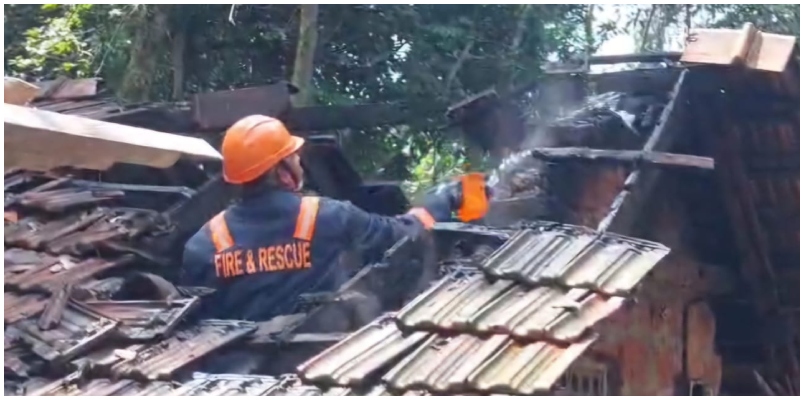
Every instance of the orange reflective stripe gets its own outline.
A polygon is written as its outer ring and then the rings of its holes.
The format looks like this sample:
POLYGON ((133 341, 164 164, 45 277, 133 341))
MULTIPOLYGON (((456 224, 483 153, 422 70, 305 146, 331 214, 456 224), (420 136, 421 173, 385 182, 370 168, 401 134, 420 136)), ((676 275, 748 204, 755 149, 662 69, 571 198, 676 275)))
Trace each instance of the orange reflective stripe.
POLYGON ((210 220, 209 225, 211 234, 211 238, 216 249, 216 252, 221 252, 235 245, 228 228, 224 215, 224 210, 210 220))
POLYGON ((481 173, 472 173, 461 176, 462 196, 461 207, 457 211, 457 215, 460 220, 464 222, 475 221, 485 216, 489 208, 486 192, 485 176, 481 173))
POLYGON ((302 197, 301 203, 294 234, 294 238, 301 240, 310 241, 312 240, 315 229, 316 221, 319 208, 319 197, 302 197))
POLYGON ((415 216, 423 225, 426 230, 432 229, 436 221, 432 216, 426 209, 422 208, 413 208, 406 214, 415 216))

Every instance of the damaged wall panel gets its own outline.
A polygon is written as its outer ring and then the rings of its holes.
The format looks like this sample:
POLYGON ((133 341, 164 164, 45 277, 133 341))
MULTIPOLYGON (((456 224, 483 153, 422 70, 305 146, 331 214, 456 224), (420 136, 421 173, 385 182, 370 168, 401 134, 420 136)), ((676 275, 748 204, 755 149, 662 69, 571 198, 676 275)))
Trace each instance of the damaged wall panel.
POLYGON ((696 382, 714 395, 719 394, 722 366, 715 342, 715 319, 705 296, 728 292, 734 288, 726 281, 730 277, 728 267, 715 267, 702 264, 695 248, 690 245, 697 239, 689 233, 697 218, 688 212, 687 201, 693 206, 700 203, 700 199, 684 200, 677 185, 684 185, 686 181, 680 179, 662 181, 662 189, 655 194, 658 200, 640 222, 650 227, 649 237, 671 247, 673 251, 654 268, 641 284, 634 303, 619 310, 599 324, 600 340, 592 346, 590 353, 613 361, 609 369, 619 383, 611 388, 621 395, 685 395, 689 393, 692 382, 696 382))

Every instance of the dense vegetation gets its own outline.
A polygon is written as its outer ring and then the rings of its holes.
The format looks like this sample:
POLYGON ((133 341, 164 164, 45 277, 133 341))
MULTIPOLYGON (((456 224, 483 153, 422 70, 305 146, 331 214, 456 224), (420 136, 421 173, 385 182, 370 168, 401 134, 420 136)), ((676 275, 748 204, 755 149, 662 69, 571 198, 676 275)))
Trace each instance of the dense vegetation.
MULTIPOLYGON (((416 106, 441 108, 469 94, 495 86, 502 90, 537 78, 543 61, 591 54, 613 34, 631 34, 640 51, 663 50, 683 29, 698 26, 738 26, 751 21, 764 30, 799 35, 799 5, 665 5, 616 7, 618 20, 603 20, 600 5, 326 5, 314 6, 268 5, 4 5, 5 74, 35 80, 65 75, 71 77, 101 76, 116 95, 126 101, 182 100, 192 93, 263 84, 286 78, 304 89, 295 103, 336 104, 394 101, 406 101, 416 106)), ((351 150, 363 172, 376 173, 400 153, 418 181, 447 172, 461 162, 439 125, 425 118, 416 125, 396 128, 390 135, 351 135, 351 150)))

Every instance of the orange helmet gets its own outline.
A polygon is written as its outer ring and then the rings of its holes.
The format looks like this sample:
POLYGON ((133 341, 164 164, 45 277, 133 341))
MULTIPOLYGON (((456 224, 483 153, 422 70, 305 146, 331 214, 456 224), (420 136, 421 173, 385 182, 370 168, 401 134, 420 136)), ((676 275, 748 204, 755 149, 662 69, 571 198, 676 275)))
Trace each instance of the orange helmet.
POLYGON ((261 115, 253 115, 240 119, 227 130, 222 143, 223 169, 224 180, 233 184, 243 184, 257 179, 279 163, 283 159, 298 151, 305 141, 301 138, 291 135, 282 122, 274 118, 261 115))

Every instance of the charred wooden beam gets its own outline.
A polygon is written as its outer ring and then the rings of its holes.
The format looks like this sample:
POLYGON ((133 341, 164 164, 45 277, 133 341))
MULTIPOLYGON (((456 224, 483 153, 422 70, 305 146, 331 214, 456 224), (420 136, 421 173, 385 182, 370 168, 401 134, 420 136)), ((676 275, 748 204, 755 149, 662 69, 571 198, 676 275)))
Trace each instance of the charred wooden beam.
POLYGON ((650 68, 595 74, 589 74, 584 70, 574 70, 570 71, 562 70, 545 72, 548 80, 577 78, 588 84, 590 90, 595 93, 615 92, 636 93, 648 93, 665 94, 673 89, 674 84, 678 82, 681 72, 680 68, 669 67, 671 68, 650 68))
POLYGON ((656 52, 654 53, 640 53, 617 55, 601 55, 589 57, 589 65, 600 65, 624 63, 653 63, 670 61, 677 62, 681 57, 681 52, 656 52))
POLYGON ((586 161, 623 164, 632 164, 637 165, 648 164, 671 167, 685 167, 709 170, 714 170, 714 162, 713 158, 660 152, 648 152, 633 150, 613 150, 570 147, 562 148, 538 148, 530 151, 534 158, 546 160, 586 161))
POLYGON ((201 93, 194 95, 192 99, 193 121, 201 128, 207 130, 224 130, 241 118, 254 114, 260 114, 278 117, 290 107, 290 96, 292 88, 287 82, 281 82, 271 85, 208 93, 201 93))
POLYGON ((468 97, 448 107, 446 114, 447 119, 451 122, 459 122, 470 116, 476 117, 491 108, 497 105, 500 101, 500 97, 495 89, 489 89, 468 97))
POLYGON ((350 333, 334 332, 330 332, 328 333, 294 333, 284 337, 280 338, 269 336, 264 336, 252 335, 252 337, 247 343, 253 345, 268 344, 278 344, 301 343, 336 343, 346 338, 350 333))
POLYGON ((43 331, 52 329, 59 325, 71 294, 73 288, 72 284, 68 283, 60 288, 48 301, 38 321, 38 328, 43 331))
MULTIPOLYGON (((638 169, 631 172, 624 183, 624 188, 615 198, 610 207, 609 213, 602 219, 597 228, 598 232, 604 232, 612 230, 622 234, 628 234, 645 205, 658 182, 660 170, 644 170, 638 169)), ((684 115, 688 88, 685 84, 688 70, 683 70, 671 94, 670 102, 664 109, 659 123, 653 131, 643 147, 642 152, 653 152, 667 150, 672 146, 680 132, 683 132, 684 115)))
POLYGON ((548 73, 580 72, 584 73, 588 71, 588 66, 595 65, 608 65, 626 63, 656 63, 677 64, 681 57, 681 52, 656 52, 654 53, 640 53, 616 55, 606 55, 592 56, 585 59, 582 57, 575 57, 564 63, 548 63, 542 67, 548 73))

